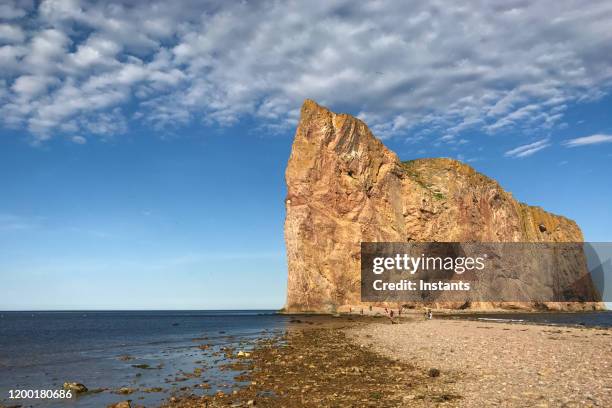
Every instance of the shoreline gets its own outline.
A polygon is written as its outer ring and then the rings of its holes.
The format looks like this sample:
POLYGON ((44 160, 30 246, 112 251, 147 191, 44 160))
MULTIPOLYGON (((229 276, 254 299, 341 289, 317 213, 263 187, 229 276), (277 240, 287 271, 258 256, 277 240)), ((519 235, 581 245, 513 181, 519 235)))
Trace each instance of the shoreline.
MULTIPOLYGON (((280 315, 251 333, 248 328, 261 326, 259 317, 240 330, 232 329, 232 324, 205 326, 196 335, 191 330, 170 344, 154 342, 142 348, 112 348, 98 364, 121 369, 119 377, 98 379, 70 370, 61 375, 40 373, 53 381, 82 381, 90 390, 77 396, 73 404, 90 407, 154 407, 249 406, 249 401, 259 406, 425 406, 518 406, 612 406, 612 358, 612 328, 598 328, 552 325, 528 321, 512 322, 472 319, 474 313, 457 315, 439 314, 427 321, 421 311, 414 311, 392 319, 374 310, 373 315, 347 314, 308 314, 280 315), (511 395, 507 401, 496 394, 511 395)), ((165 321, 163 326, 182 327, 188 323, 172 318, 165 321)), ((32 401, 33 406, 50 407, 53 401, 32 401)), ((0 401, 0 407, 7 404, 14 401, 0 401)), ((488 312, 477 317, 492 316, 488 312)), ((24 405, 31 401, 21 400, 24 405)))
POLYGON ((612 355, 612 329, 551 327, 541 325, 438 319, 428 321, 415 315, 403 317, 399 324, 392 324, 390 320, 373 317, 302 315, 294 319, 283 335, 256 344, 248 358, 238 361, 249 369, 241 372, 240 377, 247 384, 228 394, 218 393, 202 397, 187 394, 174 396, 161 407, 168 408, 206 406, 364 406, 387 407, 408 405, 419 406, 475 407, 493 405, 514 406, 610 406, 612 402, 612 360, 601 357, 612 355))
MULTIPOLYGON (((434 318, 452 320, 471 321, 485 321, 505 323, 524 324, 559 327, 590 328, 612 328, 612 310, 566 311, 535 311, 499 310, 485 310, 481 311, 465 310, 438 309, 432 310, 434 318), (604 321, 598 321, 592 317, 602 316, 604 321), (586 317, 586 319, 579 319, 579 317, 586 317)), ((312 318, 316 317, 325 318, 359 318, 363 319, 372 318, 391 318, 382 306, 363 314, 356 312, 342 312, 334 314, 328 313, 278 313, 293 319, 300 318, 312 318)), ((397 323, 416 318, 421 319, 425 313, 425 309, 421 310, 412 310, 404 311, 399 315, 395 312, 392 320, 397 323)))
POLYGON ((217 393, 202 397, 187 394, 173 396, 162 408, 220 407, 225 406, 243 407, 252 406, 274 407, 283 406, 299 407, 354 406, 391 407, 401 406, 413 400, 418 393, 420 406, 424 406, 461 399, 460 395, 449 392, 446 378, 441 380, 429 375, 427 371, 408 363, 382 355, 366 347, 358 345, 350 338, 348 330, 358 327, 368 327, 379 319, 371 318, 357 319, 346 316, 335 318, 318 315, 298 319, 289 326, 285 334, 268 341, 263 341, 256 345, 248 359, 250 370, 241 373, 241 378, 247 381, 247 386, 235 390, 230 394, 217 393), (406 387, 413 391, 413 396, 404 392, 406 387))
MULTIPOLYGON (((562 310, 544 309, 540 310, 532 309, 446 309, 442 308, 438 309, 433 308, 429 308, 434 313, 440 315, 459 315, 482 314, 547 314, 551 315, 560 314, 570 315, 585 314, 612 313, 611 309, 597 310, 562 310)), ((305 311, 301 312, 290 312, 279 310, 275 314, 286 316, 339 316, 375 316, 384 314, 384 307, 375 307, 372 312, 364 310, 364 314, 362 315, 357 311, 349 312, 343 310, 336 313, 328 312, 305 311)), ((427 308, 414 309, 405 309, 401 315, 422 315, 427 308)), ((356 310, 360 309, 357 307, 352 307, 356 310)))

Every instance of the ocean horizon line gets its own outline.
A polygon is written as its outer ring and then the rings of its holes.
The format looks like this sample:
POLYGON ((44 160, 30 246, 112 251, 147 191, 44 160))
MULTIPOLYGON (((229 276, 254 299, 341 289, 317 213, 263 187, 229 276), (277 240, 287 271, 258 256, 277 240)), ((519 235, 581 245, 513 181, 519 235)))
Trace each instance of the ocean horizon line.
POLYGON ((72 313, 103 312, 277 312, 281 310, 281 308, 250 308, 230 309, 226 308, 222 309, 217 309, 18 309, 0 310, 0 313, 12 313, 16 312, 27 313, 57 313, 61 312, 72 313))

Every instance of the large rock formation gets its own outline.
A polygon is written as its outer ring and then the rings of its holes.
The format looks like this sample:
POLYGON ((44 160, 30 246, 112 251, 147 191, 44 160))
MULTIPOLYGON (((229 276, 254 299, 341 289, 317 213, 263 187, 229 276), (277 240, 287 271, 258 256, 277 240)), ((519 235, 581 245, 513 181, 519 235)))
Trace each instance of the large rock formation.
MULTIPOLYGON (((360 305, 360 242, 454 241, 513 242, 555 241, 579 242, 583 240, 581 231, 574 221, 518 202, 495 181, 477 172, 469 166, 453 159, 424 159, 402 162, 373 135, 363 121, 346 114, 336 114, 308 99, 301 108, 301 115, 286 173, 287 188, 285 234, 288 262, 288 288, 286 310, 290 312, 305 311, 331 312, 341 305, 360 305)), ((555 307, 582 309, 584 305, 568 304, 555 307)), ((477 308, 503 307, 503 305, 475 304, 477 308)))

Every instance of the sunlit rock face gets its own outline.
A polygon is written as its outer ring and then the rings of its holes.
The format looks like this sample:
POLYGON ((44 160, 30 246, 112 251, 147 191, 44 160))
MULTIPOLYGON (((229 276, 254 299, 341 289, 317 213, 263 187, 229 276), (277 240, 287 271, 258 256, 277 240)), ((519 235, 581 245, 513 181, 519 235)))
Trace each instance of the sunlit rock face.
MULTIPOLYGON (((360 242, 407 242, 411 241, 440 242, 476 241, 481 242, 582 242, 583 236, 575 221, 518 202, 496 182, 463 163, 448 158, 424 159, 403 162, 379 140, 375 138, 364 122, 347 114, 336 114, 310 100, 305 100, 286 172, 287 187, 285 233, 288 263, 288 286, 286 312, 332 312, 342 305, 360 305, 360 242)), ((593 303, 517 304, 499 304, 488 302, 474 302, 468 306, 473 309, 514 308, 552 308, 566 310, 594 309, 601 306, 593 303)), ((438 304, 433 306, 454 308, 466 305, 452 304, 438 304)))

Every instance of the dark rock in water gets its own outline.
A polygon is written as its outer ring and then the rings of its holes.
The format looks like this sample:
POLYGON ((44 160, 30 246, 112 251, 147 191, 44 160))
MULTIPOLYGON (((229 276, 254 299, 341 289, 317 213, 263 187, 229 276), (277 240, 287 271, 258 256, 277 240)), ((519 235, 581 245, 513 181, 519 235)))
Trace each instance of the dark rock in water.
POLYGON ((149 369, 151 368, 149 364, 135 364, 133 365, 132 366, 132 367, 142 369, 149 369))
POLYGON ((143 392, 148 393, 156 393, 164 391, 162 387, 152 387, 150 388, 144 389, 143 392))
POLYGON ((173 323, 172 326, 179 326, 179 323, 173 323))
POLYGON ((428 375, 431 377, 439 377, 440 375, 440 370, 436 368, 430 368, 428 371, 428 375))
POLYGON ((117 394, 120 394, 125 395, 132 394, 135 390, 132 388, 127 387, 123 387, 118 390, 114 392, 117 394))
POLYGON ((87 387, 84 385, 80 383, 72 382, 65 382, 63 385, 63 389, 69 391, 71 391, 77 394, 84 393, 88 391, 87 387))

